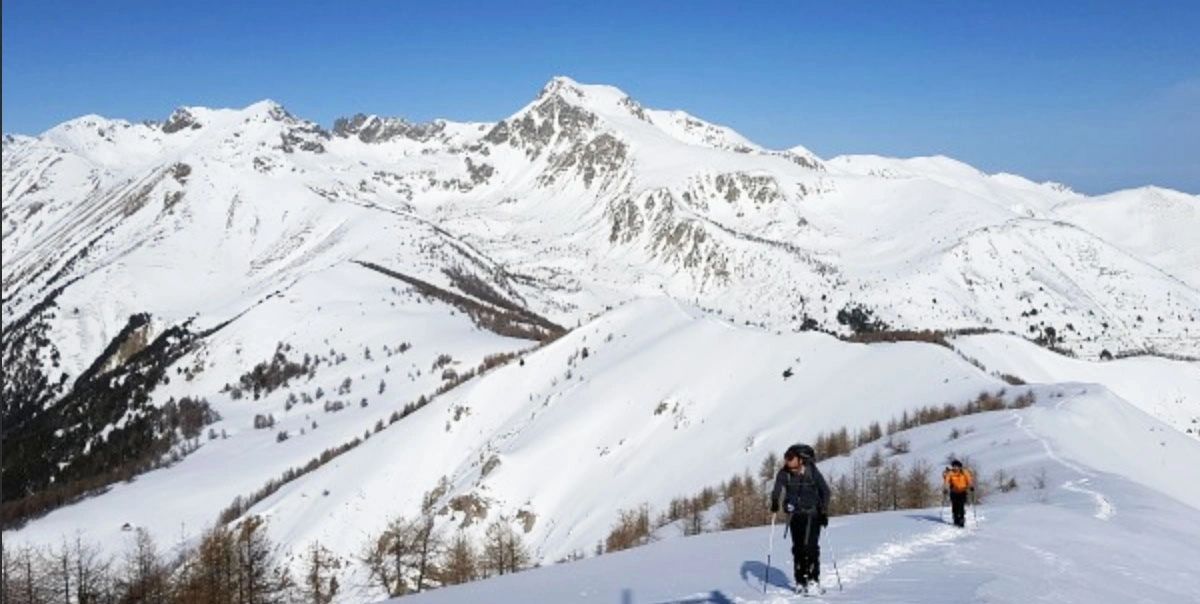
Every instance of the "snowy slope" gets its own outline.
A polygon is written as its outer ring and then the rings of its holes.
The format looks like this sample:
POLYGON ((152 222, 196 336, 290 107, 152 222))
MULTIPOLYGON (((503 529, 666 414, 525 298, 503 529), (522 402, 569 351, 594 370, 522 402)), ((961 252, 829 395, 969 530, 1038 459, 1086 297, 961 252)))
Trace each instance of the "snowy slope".
MULTIPOLYGON (((455 390, 324 467, 289 484, 248 512, 265 516, 275 539, 298 546, 316 540, 348 560, 391 515, 415 511, 423 494, 447 477, 450 486, 438 505, 460 496, 476 495, 486 508, 487 519, 530 512, 535 520, 525 536, 540 560, 551 561, 590 547, 606 535, 620 510, 646 503, 661 510, 670 499, 709 486, 734 473, 753 467, 769 452, 842 426, 857 428, 920 406, 967 402, 982 390, 994 391, 1004 385, 945 348, 923 344, 854 345, 815 333, 781 335, 729 325, 664 298, 623 306, 527 357, 524 364, 500 368, 455 390), (697 451, 703 456, 703 470, 695 471, 697 451), (439 464, 412 463, 425 458, 439 459, 439 464)), ((1022 429, 1027 422, 1053 436, 1049 442, 1067 459, 1101 459, 1115 437, 1106 436, 1130 428, 1129 442, 1119 445, 1140 452, 1148 435, 1183 449, 1164 457, 1162 472, 1146 473, 1140 461, 1114 467, 1106 458, 1093 462, 1101 470, 1124 474, 1186 502, 1200 503, 1194 484, 1169 478, 1188 471, 1189 440, 1112 396, 1084 386, 1046 386, 1036 392, 1048 401, 1069 400, 1068 413, 1050 403, 1024 411, 963 418, 955 422, 972 433, 952 442, 945 440, 953 425, 942 423, 910 431, 914 452, 907 457, 940 460, 952 451, 977 458, 988 471, 1003 467, 1027 477, 1035 463, 1054 473, 1056 462, 1022 429), (1016 436, 1026 443, 1020 451, 994 449, 991 445, 1016 436)), ((129 487, 52 515, 16 537, 50 535, 108 507, 129 511, 155 485, 153 473, 129 487)), ((378 597, 355 568, 340 580, 356 598, 378 597)), ((466 524, 462 513, 443 514, 440 524, 481 532, 485 519, 466 524)), ((127 511, 88 530, 96 538, 119 534, 117 520, 131 516, 127 511)), ((203 473, 200 453, 188 459, 203 473)), ((826 468, 840 472, 836 459, 826 468)))
MULTIPOLYGON (((487 503, 489 518, 530 510, 538 518, 527 535, 541 559, 554 560, 591 547, 606 536, 618 510, 646 503, 662 507, 672 498, 708 484, 690 471, 697 443, 720 457, 706 464, 705 476, 724 477, 755 463, 793 437, 814 437, 818 430, 861 425, 919 405, 966 402, 984 388, 996 389, 1001 382, 982 374, 945 348, 914 344, 877 347, 845 344, 822 334, 775 335, 700 317, 666 299, 637 302, 593 322, 526 358, 524 366, 507 366, 461 387, 332 465, 293 483, 253 511, 270 515, 274 529, 289 541, 317 540, 347 554, 360 545, 362 534, 346 535, 335 520, 339 509, 354 509, 360 531, 377 530, 388 513, 418 507, 422 494, 433 489, 444 475, 452 483, 443 500, 474 493, 487 503), (414 465, 405 461, 429 455, 442 461, 437 465, 414 465), (316 508, 309 498, 325 489, 331 492, 316 508), (492 459, 499 461, 484 477, 482 468, 492 459), (795 376, 785 381, 780 374, 790 367, 795 376), (410 485, 397 493, 396 484, 410 485)), ((447 524, 464 520, 451 514, 447 524)))
POLYGON ((924 602, 952 604, 973 601, 1008 602, 1052 601, 1113 603, 1132 601, 1169 604, 1194 601, 1200 594, 1195 585, 1198 534, 1196 510, 1124 483, 1112 496, 1122 503, 1137 502, 1133 510, 1108 522, 1093 517, 1088 502, 1068 493, 1052 504, 1028 503, 979 507, 979 523, 964 531, 939 523, 937 508, 832 519, 823 544, 823 582, 831 591, 822 598, 791 595, 790 554, 778 528, 766 594, 762 589, 769 529, 749 529, 660 542, 637 549, 405 597, 395 602, 456 604, 483 601, 525 602, 654 603, 849 602, 876 603, 924 602), (843 591, 838 591, 830 557, 837 557, 843 591))
MULTIPOLYGON (((284 543, 301 544, 315 539, 347 559, 358 553, 368 534, 381 529, 389 516, 418 509, 423 494, 450 480, 439 506, 459 496, 478 496, 489 519, 528 511, 535 519, 526 535, 539 559, 556 560, 605 538, 618 510, 646 503, 657 506, 739 471, 797 437, 812 439, 818 431, 865 425, 920 406, 961 403, 1004 385, 943 347, 912 343, 876 346, 848 344, 821 333, 781 334, 735 326, 663 297, 624 305, 525 357, 523 364, 509 364, 456 388, 327 465, 288 484, 247 512, 267 515, 272 536, 284 543), (722 452, 700 477, 689 471, 699 442, 705 451, 722 452), (420 459, 438 459, 438 464, 413 463, 420 459)), ((421 391, 405 384, 406 397, 378 396, 370 388, 386 375, 375 372, 360 380, 361 360, 348 373, 367 388, 370 408, 341 411, 347 427, 329 431, 327 415, 300 404, 290 415, 280 412, 284 391, 252 405, 234 400, 217 408, 226 417, 215 429, 249 423, 249 414, 274 408, 283 428, 295 430, 316 418, 322 428, 277 446, 273 430, 236 448, 215 440, 171 469, 157 471, 94 499, 56 511, 15 533, 16 539, 49 540, 82 524, 89 537, 108 542, 121 532, 123 522, 176 532, 181 517, 197 532, 230 499, 318 453, 305 439, 351 438, 421 391), (215 471, 248 451, 273 456, 269 463, 259 461, 232 477, 215 471), (205 497, 197 499, 188 487, 207 479, 219 482, 205 497), (153 508, 146 508, 148 493, 160 493, 153 508), (155 512, 163 502, 173 502, 171 513, 155 512)), ((451 348, 414 339, 414 349, 432 355, 451 348)), ((322 383, 331 392, 345 372, 339 369, 322 383)), ((461 513, 444 516, 446 526, 466 524, 461 513)), ((422 362, 403 365, 405 372, 424 368, 422 362)), ((468 528, 479 532, 485 523, 478 520, 468 528)))
POLYGON ((953 341, 956 350, 981 363, 990 371, 1015 376, 1030 383, 1085 382, 1100 384, 1140 409, 1178 430, 1200 438, 1200 363, 1152 357, 1135 357, 1104 361, 1089 361, 1065 357, 1013 336, 997 334, 957 337, 953 341))
POLYGON ((1144 258, 1159 268, 1194 287, 1200 286, 1200 245, 1197 246, 1195 233, 1200 229, 1200 205, 1195 196, 1156 187, 1144 187, 1137 189, 1120 191, 1090 199, 1078 199, 1065 202, 1055 208, 1056 213, 1126 250, 1144 258))
POLYGON ((172 466, 146 473, 133 482, 114 485, 107 493, 55 511, 17 532, 14 537, 72 534, 81 529, 90 538, 119 547, 124 523, 147 528, 169 545, 194 536, 215 521, 219 511, 238 497, 248 495, 287 470, 301 467, 323 452, 375 431, 377 423, 388 424, 391 415, 422 396, 431 396, 443 382, 442 369, 432 369, 440 355, 453 358, 444 368, 461 371, 476 367, 487 354, 522 350, 532 344, 526 341, 500 337, 475 327, 453 308, 421 297, 393 280, 361 268, 346 266, 298 283, 287 295, 275 297, 249 311, 234 323, 244 329, 220 331, 178 364, 198 371, 194 380, 179 378, 158 389, 158 402, 203 391, 222 419, 206 427, 197 450, 172 466), (300 375, 288 386, 252 398, 249 391, 239 400, 224 389, 229 377, 218 370, 226 364, 248 367, 271 358, 280 343, 289 347, 288 356, 296 362, 306 349, 322 357, 311 377, 300 375), (323 306, 322 310, 350 318, 355 329, 328 331, 310 329, 314 302, 323 306), (254 416, 271 416, 270 428, 254 429, 254 416), (289 437, 278 443, 281 432, 289 437))
MULTIPOLYGON (((909 456, 941 461, 948 453, 968 457, 987 473, 1000 468, 1018 477, 1021 487, 1007 494, 994 492, 969 515, 966 531, 946 525, 938 508, 835 517, 822 538, 823 582, 832 591, 823 598, 790 596, 790 554, 778 525, 771 568, 765 566, 769 527, 665 540, 632 550, 407 597, 396 601, 453 603, 485 600, 533 602, 786 602, 793 601, 884 602, 937 602, 992 601, 1185 602, 1200 597, 1195 578, 1200 571, 1200 493, 1194 482, 1178 479, 1200 452, 1200 446, 1100 389, 1076 385, 1061 388, 1061 399, 1050 389, 1038 390, 1047 401, 1027 409, 964 417, 903 432, 913 445, 909 456), (1083 424, 1094 428, 1084 437, 1062 428, 1083 424), (958 440, 946 441, 945 434, 954 429, 973 430, 958 440), (1148 448, 1164 450, 1162 459, 1145 459, 1148 448), (1044 472, 1046 488, 1036 489, 1034 479, 1044 472), (1111 460, 1134 459, 1125 466, 1111 460)), ((842 457, 823 464, 825 473, 842 471, 848 462, 842 457)))

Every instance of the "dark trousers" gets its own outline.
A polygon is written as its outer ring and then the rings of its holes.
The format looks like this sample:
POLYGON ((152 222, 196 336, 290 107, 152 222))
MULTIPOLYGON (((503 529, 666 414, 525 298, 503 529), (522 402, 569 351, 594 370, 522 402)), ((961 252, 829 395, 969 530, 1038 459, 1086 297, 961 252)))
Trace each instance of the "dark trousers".
POLYGON ((794 564, 795 580, 799 583, 805 583, 818 580, 820 572, 819 555, 820 557, 819 539, 821 524, 817 512, 810 513, 798 512, 791 515, 789 529, 791 533, 794 564))
POLYGON ((952 512, 954 524, 960 527, 965 527, 965 507, 967 499, 967 492, 957 492, 951 491, 949 495, 952 507, 952 512))

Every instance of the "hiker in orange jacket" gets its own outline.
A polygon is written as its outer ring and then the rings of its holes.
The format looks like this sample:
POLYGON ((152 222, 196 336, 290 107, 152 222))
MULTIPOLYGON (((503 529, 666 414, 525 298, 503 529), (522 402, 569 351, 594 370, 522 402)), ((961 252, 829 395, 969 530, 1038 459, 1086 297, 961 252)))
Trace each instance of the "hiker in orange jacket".
POLYGON ((969 471, 965 469, 960 461, 956 459, 951 462, 950 467, 945 470, 943 474, 944 489, 942 494, 948 494, 952 505, 953 520, 955 525, 961 527, 965 527, 965 508, 968 492, 975 492, 975 487, 973 477, 969 471))

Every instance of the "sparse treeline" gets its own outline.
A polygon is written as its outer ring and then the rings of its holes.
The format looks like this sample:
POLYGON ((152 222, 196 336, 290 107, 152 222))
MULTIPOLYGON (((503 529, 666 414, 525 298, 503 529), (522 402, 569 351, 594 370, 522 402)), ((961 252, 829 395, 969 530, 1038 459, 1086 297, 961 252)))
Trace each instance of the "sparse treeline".
POLYGON ((918 460, 906 468, 896 459, 885 461, 878 449, 865 462, 860 458, 855 458, 849 472, 830 477, 831 497, 829 514, 842 515, 902 509, 914 509, 928 507, 938 502, 937 490, 931 480, 935 476, 931 465, 925 460, 918 460))
POLYGON ((369 537, 359 556, 359 560, 365 567, 372 586, 394 596, 416 593, 435 587, 459 584, 492 576, 518 572, 530 567, 531 555, 521 535, 507 518, 501 517, 492 521, 485 530, 482 543, 478 545, 463 529, 450 536, 437 523, 437 517, 447 511, 446 506, 438 510, 436 503, 445 490, 440 486, 424 496, 420 514, 412 518, 393 516, 378 534, 369 537))
MULTIPOLYGON (((818 460, 848 455, 855 449, 874 443, 880 445, 867 457, 855 457, 848 473, 826 475, 831 490, 830 515, 842 515, 890 510, 926 508, 938 503, 939 491, 936 485, 941 473, 927 460, 919 459, 906 466, 892 457, 910 452, 909 442, 896 433, 920 426, 975 413, 1028 407, 1035 402, 1034 394, 1027 392, 1008 401, 1005 389, 994 393, 982 392, 974 399, 960 405, 927 406, 891 419, 885 424, 874 422, 854 434, 846 427, 817 435, 814 445, 818 460)), ((758 526, 769 523, 768 506, 772 482, 781 465, 779 458, 773 453, 763 459, 757 478, 748 471, 731 477, 717 487, 706 487, 693 495, 673 499, 652 523, 650 509, 645 505, 621 511, 607 538, 596 546, 596 552, 616 551, 645 544, 652 540, 655 531, 675 522, 685 535, 758 526), (718 515, 708 513, 721 503, 718 515)), ((1015 479, 1000 472, 995 479, 1000 490, 1015 488, 1015 479)), ((979 481, 979 498, 989 490, 985 481, 979 481)), ((952 440, 960 435, 956 428, 951 434, 952 440)))
POLYGON ((886 434, 889 438, 885 446, 894 453, 907 453, 908 441, 890 437, 901 431, 962 416, 1000 410, 1025 408, 1036 402, 1032 391, 1021 394, 1010 401, 1006 399, 1007 391, 1002 389, 993 394, 985 391, 972 400, 960 405, 946 404, 941 406, 933 405, 920 408, 913 412, 906 411, 888 421, 885 428, 879 422, 875 422, 853 434, 846 428, 818 434, 813 444, 818 460, 849 454, 854 449, 878 440, 886 434))
POLYGON ((284 485, 312 471, 345 452, 361 444, 362 439, 357 437, 352 440, 337 447, 327 449, 318 456, 311 459, 308 463, 301 467, 288 469, 280 477, 271 480, 258 490, 246 496, 238 496, 224 509, 218 515, 218 524, 226 524, 243 515, 254 505, 274 493, 284 485))
POLYGON ((249 517, 233 527, 217 527, 207 532, 195 548, 174 561, 169 561, 159 552, 151 534, 140 528, 133 532, 123 555, 114 558, 102 555, 99 548, 77 537, 72 541, 65 540, 61 546, 43 548, 3 546, 3 571, 0 575, 0 594, 4 602, 15 604, 65 603, 69 604, 148 603, 183 604, 220 603, 243 604, 268 604, 300 601, 303 590, 298 590, 285 569, 277 563, 275 547, 266 536, 264 523, 259 517, 249 517))
POLYGON ((507 299, 484 282, 469 274, 459 271, 447 271, 447 276, 466 296, 437 287, 430 283, 371 262, 353 261, 361 266, 403 281, 414 287, 421 296, 434 298, 457 308, 466 314, 476 325, 499 335, 548 343, 563 335, 567 330, 528 310, 507 299))
POLYGON ((343 559, 315 541, 298 554, 297 577, 290 573, 277 546, 268 538, 264 519, 254 515, 229 526, 218 526, 206 532, 194 548, 171 561, 161 554, 150 534, 141 527, 132 532, 124 553, 116 557, 105 557, 97 546, 78 537, 55 547, 11 547, 4 542, 0 580, 0 601, 13 604, 117 604, 141 602, 160 604, 283 604, 297 602, 328 604, 347 591, 337 580, 342 571, 353 564, 363 564, 371 587, 396 596, 528 569, 532 558, 522 538, 507 519, 499 518, 489 525, 480 544, 462 530, 449 537, 436 525, 434 508, 428 506, 416 518, 393 517, 379 534, 369 537, 358 560, 343 559))
MULTIPOLYGON (((733 476, 716 487, 707 487, 691 496, 673 499, 652 523, 649 506, 643 505, 631 510, 622 510, 608 537, 597 546, 597 553, 617 551, 646 544, 653 540, 655 531, 675 523, 685 536, 706 532, 729 530, 765 525, 771 522, 768 510, 770 493, 776 473, 781 467, 781 461, 774 453, 764 458, 757 477, 748 471, 733 476)), ((845 476, 827 475, 832 493, 829 512, 831 516, 884 510, 922 508, 937 504, 937 492, 933 482, 936 477, 929 461, 918 460, 907 468, 897 460, 884 461, 881 452, 877 450, 867 461, 856 457, 852 470, 845 476)))

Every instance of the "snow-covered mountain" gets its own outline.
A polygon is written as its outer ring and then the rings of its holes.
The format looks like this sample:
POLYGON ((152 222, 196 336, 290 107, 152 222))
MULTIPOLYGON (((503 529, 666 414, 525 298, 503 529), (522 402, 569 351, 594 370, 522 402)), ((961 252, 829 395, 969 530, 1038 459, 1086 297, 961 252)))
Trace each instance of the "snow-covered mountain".
MULTIPOLYGON (((567 325, 634 296, 662 292, 733 317, 780 328, 799 325, 804 317, 837 331, 837 312, 860 304, 895 328, 985 327, 1028 335, 1052 326, 1063 345, 1086 355, 1134 349, 1187 354, 1196 350, 1197 260, 1191 234, 1200 224, 1196 196, 1150 188, 1090 199, 1054 183, 1037 184, 1009 174, 988 175, 947 157, 899 159, 851 155, 824 161, 802 148, 767 151, 735 133, 679 111, 648 110, 617 89, 556 78, 528 105, 498 124, 437 121, 426 124, 362 115, 340 120, 330 132, 266 100, 241 110, 179 109, 164 123, 135 124, 86 115, 35 137, 6 137, 4 148, 4 283, 7 314, 21 317, 55 285, 113 265, 118 254, 133 268, 143 254, 175 267, 185 260, 217 268, 212 287, 237 298, 245 288, 294 279, 298 272, 351 259, 394 262, 436 284, 454 287, 440 272, 448 265, 474 266, 481 279, 547 318, 567 325), (430 248, 414 255, 405 244, 428 239, 430 248)), ((169 322, 197 313, 194 303, 146 299, 148 282, 120 310, 146 311, 169 322)))
MULTIPOLYGON (((949 158, 818 157, 802 147, 774 151, 684 112, 648 109, 615 88, 555 78, 527 105, 499 123, 423 123, 359 113, 324 129, 267 100, 239 110, 181 107, 160 124, 81 116, 35 137, 5 135, 3 145, 4 474, 5 538, 47 543, 78 531, 119 548, 122 525, 144 526, 169 543, 189 543, 229 505, 227 518, 263 513, 275 538, 290 549, 317 540, 348 560, 394 514, 413 514, 425 493, 439 488, 447 527, 521 515, 538 559, 552 561, 589 548, 606 535, 619 508, 662 503, 757 463, 767 452, 842 425, 854 429, 925 405, 957 403, 1006 386, 1002 374, 1030 382, 1093 381, 1183 433, 1200 431, 1200 276, 1198 196, 1150 188, 1093 198, 1007 174, 989 175, 949 158), (997 333, 947 336, 947 347, 924 343, 855 345, 831 336, 884 327, 997 333), (1190 358, 1098 359, 1141 351, 1190 358), (705 454, 707 479, 690 471, 697 450, 705 454), (1032 344, 1027 338, 1077 353, 1073 360, 1032 344), (472 501, 473 521, 448 506, 472 501)), ((364 584, 352 567, 343 584, 364 584)))

